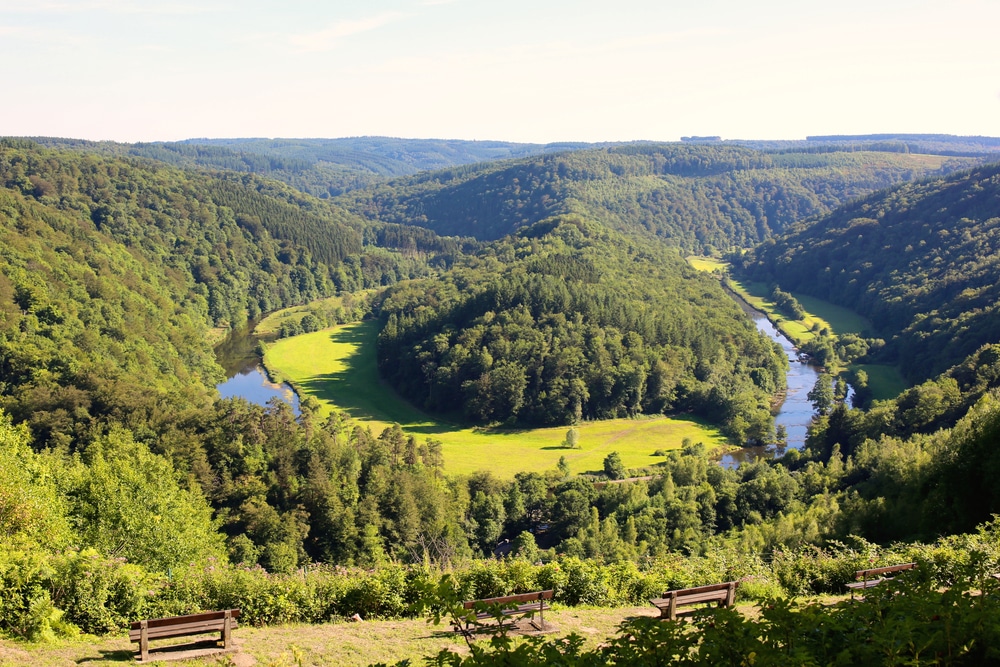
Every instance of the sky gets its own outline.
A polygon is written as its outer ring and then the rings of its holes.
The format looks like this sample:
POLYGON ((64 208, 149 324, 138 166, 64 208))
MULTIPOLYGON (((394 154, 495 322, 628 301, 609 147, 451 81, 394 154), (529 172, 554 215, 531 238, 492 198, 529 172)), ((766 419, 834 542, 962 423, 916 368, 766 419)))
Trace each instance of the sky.
POLYGON ((923 133, 1000 136, 1000 0, 825 0, 503 0, 344 0, 267 2, 255 0, 0 0, 0 135, 65 137, 132 142, 208 137, 314 137, 381 136, 530 142, 672 140, 691 135, 741 139, 799 139, 818 134, 923 133))

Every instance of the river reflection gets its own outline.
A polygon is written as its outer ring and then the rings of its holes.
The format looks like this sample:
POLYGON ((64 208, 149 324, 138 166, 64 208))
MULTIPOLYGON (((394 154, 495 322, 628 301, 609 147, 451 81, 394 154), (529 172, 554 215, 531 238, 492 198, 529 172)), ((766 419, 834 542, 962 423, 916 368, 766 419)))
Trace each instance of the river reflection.
POLYGON ((814 408, 808 396, 819 376, 819 371, 814 367, 800 360, 795 347, 761 312, 751 309, 744 304, 744 308, 759 330, 781 345, 789 360, 789 368, 787 376, 787 392, 775 418, 775 424, 785 427, 787 434, 787 447, 748 447, 736 452, 724 455, 719 462, 726 467, 736 467, 740 462, 750 461, 760 456, 769 458, 782 456, 787 449, 801 449, 804 445, 808 427, 814 415, 814 408))
POLYGON ((256 339, 253 334, 253 322, 245 327, 232 331, 226 339, 215 348, 218 363, 225 369, 228 380, 215 386, 222 398, 238 397, 259 405, 265 406, 270 400, 277 398, 289 404, 296 415, 300 414, 298 397, 291 386, 286 383, 274 383, 270 381, 262 367, 256 339))

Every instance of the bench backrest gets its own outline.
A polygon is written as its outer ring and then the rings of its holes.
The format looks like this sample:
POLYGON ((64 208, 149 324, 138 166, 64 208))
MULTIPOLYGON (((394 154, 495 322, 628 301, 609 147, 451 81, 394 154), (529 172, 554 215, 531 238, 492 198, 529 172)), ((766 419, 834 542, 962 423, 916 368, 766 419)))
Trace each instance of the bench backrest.
POLYGON ((476 600, 467 601, 462 605, 467 609, 472 609, 478 603, 488 605, 494 605, 519 604, 529 602, 545 600, 551 600, 554 594, 553 590, 542 591, 476 600))
MULTIPOLYGON (((224 620, 226 614, 225 610, 221 611, 205 612, 191 615, 159 618, 146 621, 147 627, 150 628, 167 627, 175 625, 202 623, 209 623, 213 621, 220 621, 224 620)), ((130 629, 135 630, 141 629, 142 621, 135 621, 130 624, 130 629)), ((231 618, 239 618, 240 614, 240 609, 228 610, 231 618)))
POLYGON ((914 561, 910 563, 900 564, 896 565, 856 571, 855 576, 855 580, 865 580, 881 576, 887 574, 892 574, 912 569, 918 567, 914 561))
POLYGON ((738 582, 734 581, 691 588, 671 590, 663 593, 662 597, 665 598, 675 597, 680 598, 705 594, 709 594, 719 592, 720 596, 731 589, 735 588, 738 582))

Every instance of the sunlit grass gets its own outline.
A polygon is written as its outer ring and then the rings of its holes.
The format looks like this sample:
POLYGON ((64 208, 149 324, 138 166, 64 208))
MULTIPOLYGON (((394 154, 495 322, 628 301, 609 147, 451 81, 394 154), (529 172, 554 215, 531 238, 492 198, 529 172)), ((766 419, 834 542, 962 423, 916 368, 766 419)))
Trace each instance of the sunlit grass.
POLYGON ((721 259, 710 257, 691 255, 686 258, 689 264, 697 270, 710 272, 721 271, 728 269, 729 264, 721 259))
POLYGON ((577 426, 580 449, 565 449, 560 446, 569 427, 516 430, 472 428, 430 417, 401 398, 378 377, 375 350, 378 326, 376 321, 349 324, 280 340, 268 346, 264 359, 270 374, 291 383, 301 397, 310 396, 319 401, 323 416, 335 408, 346 413, 376 434, 395 423, 419 439, 430 437, 442 442, 446 469, 452 473, 462 474, 485 469, 507 478, 520 471, 542 471, 556 468, 560 457, 565 457, 572 473, 595 472, 603 469, 603 460, 612 450, 619 453, 627 468, 652 466, 663 459, 653 456, 654 451, 681 447, 685 439, 693 443, 701 442, 711 448, 725 444, 725 439, 717 429, 692 419, 663 418, 623 419, 583 423, 577 426))

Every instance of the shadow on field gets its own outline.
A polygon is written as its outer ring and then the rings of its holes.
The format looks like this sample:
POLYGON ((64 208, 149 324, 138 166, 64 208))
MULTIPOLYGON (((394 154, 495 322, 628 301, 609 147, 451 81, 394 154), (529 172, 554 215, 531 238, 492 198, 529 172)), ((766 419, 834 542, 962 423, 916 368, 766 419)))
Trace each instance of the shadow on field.
POLYGON ((430 418, 411 405, 378 377, 375 349, 376 322, 365 322, 361 326, 338 328, 330 333, 330 341, 336 344, 353 346, 353 352, 340 359, 344 366, 343 370, 316 376, 300 383, 304 391, 336 406, 353 418, 371 418, 389 423, 398 423, 411 433, 429 435, 447 433, 461 427, 430 418))
POLYGON ((132 650, 99 650, 100 656, 88 657, 83 658, 76 661, 77 664, 84 664, 92 662, 102 662, 106 661, 115 662, 128 662, 132 663, 136 661, 136 652, 132 650))

